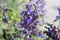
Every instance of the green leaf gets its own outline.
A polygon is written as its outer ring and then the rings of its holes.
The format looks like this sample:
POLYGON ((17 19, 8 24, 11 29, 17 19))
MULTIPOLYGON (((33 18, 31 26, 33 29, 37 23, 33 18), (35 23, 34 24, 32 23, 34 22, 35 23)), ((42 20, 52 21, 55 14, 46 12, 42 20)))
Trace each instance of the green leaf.
POLYGON ((52 22, 56 22, 58 20, 56 19, 52 22))

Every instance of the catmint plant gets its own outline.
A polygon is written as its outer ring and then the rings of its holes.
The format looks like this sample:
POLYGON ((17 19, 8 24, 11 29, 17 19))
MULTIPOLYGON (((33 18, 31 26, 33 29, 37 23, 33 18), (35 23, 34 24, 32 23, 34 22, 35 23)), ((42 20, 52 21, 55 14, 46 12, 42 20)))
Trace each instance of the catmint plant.
POLYGON ((37 25, 39 25, 41 23, 39 21, 38 18, 40 15, 39 12, 41 12, 41 11, 44 12, 44 10, 42 9, 43 8, 42 2, 43 3, 43 0, 30 0, 30 2, 26 5, 26 10, 23 10, 21 13, 21 14, 23 18, 22 18, 22 21, 20 22, 21 28, 24 28, 21 30, 20 31, 22 34, 21 34, 21 37, 25 38, 28 37, 28 39, 27 40, 34 40, 34 37, 32 36, 37 35, 42 38, 42 33, 38 30, 37 25), (40 6, 39 4, 41 4, 40 6), (34 2, 33 1, 34 1, 34 2), (33 2, 33 3, 32 3, 33 2), (33 37, 33 38, 32 38, 33 37))

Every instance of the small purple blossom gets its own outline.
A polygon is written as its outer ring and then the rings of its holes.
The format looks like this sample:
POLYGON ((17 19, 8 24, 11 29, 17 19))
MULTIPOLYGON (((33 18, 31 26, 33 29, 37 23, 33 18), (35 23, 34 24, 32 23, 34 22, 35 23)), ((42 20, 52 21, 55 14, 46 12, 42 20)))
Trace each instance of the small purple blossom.
POLYGON ((60 8, 58 8, 59 14, 59 16, 56 16, 56 19, 59 20, 60 18, 60 8))
POLYGON ((33 24, 38 25, 39 23, 39 21, 35 21, 35 23, 33 24))
POLYGON ((43 38, 43 34, 42 31, 38 31, 40 32, 38 34, 39 38, 43 38))
POLYGON ((21 15, 26 15, 28 13, 26 11, 22 11, 21 15))
POLYGON ((39 3, 41 3, 45 0, 38 0, 39 3))
POLYGON ((58 8, 59 13, 60 15, 60 8, 58 8))
POLYGON ((56 19, 60 19, 60 16, 56 16, 56 19))

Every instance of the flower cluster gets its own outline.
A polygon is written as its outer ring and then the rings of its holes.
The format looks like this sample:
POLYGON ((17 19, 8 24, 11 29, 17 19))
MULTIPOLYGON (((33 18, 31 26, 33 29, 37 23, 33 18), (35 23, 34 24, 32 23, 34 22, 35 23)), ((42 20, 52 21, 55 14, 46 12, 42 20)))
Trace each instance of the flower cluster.
POLYGON ((47 34, 45 35, 49 35, 47 36, 50 37, 54 40, 60 40, 60 36, 59 33, 60 33, 59 29, 55 28, 57 27, 50 24, 47 24, 51 27, 44 27, 48 29, 48 31, 43 32, 47 34))
POLYGON ((39 5, 39 2, 42 5, 41 3, 45 4, 43 2, 43 0, 36 0, 36 1, 34 1, 34 3, 31 3, 32 1, 29 2, 29 4, 26 5, 26 10, 22 11, 22 13, 21 14, 23 18, 22 18, 22 20, 20 24, 21 24, 21 28, 23 29, 19 31, 22 33, 22 37, 27 37, 28 39, 33 40, 34 38, 33 38, 33 35, 39 35, 39 37, 42 37, 41 33, 42 34, 41 32, 40 33, 37 27, 38 24, 40 24, 39 20, 38 20, 38 17, 41 16, 39 15, 38 10, 40 12, 42 11, 43 12, 42 8, 44 7, 39 5), (41 11, 40 10, 41 10, 41 11), (30 36, 29 35, 30 35, 30 36))

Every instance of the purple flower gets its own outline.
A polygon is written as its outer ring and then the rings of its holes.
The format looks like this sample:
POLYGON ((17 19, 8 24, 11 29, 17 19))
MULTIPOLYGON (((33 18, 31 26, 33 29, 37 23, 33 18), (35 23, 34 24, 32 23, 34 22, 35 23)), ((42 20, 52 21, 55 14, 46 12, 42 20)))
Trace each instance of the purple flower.
POLYGON ((28 24, 32 23, 32 21, 33 20, 29 19, 27 20, 28 24))
POLYGON ((28 13, 26 11, 22 11, 21 15, 26 15, 28 13))
POLYGON ((60 20, 60 16, 56 16, 57 21, 59 18, 60 20))
POLYGON ((38 0, 38 2, 42 3, 44 0, 38 0))
POLYGON ((30 11, 26 14, 31 15, 32 13, 30 11))
POLYGON ((31 11, 31 9, 32 5, 26 5, 26 7, 27 11, 31 11))
POLYGON ((30 26, 28 26, 28 30, 31 31, 34 29, 30 26))
POLYGON ((55 18, 54 22, 60 19, 60 8, 58 8, 59 14, 59 16, 56 16, 56 20, 55 18))
POLYGON ((21 24, 21 27, 26 27, 27 23, 27 19, 23 19, 20 24, 21 24))
POLYGON ((60 8, 58 8, 59 13, 60 15, 60 8))
POLYGON ((37 9, 37 12, 41 12, 42 7, 40 5, 37 9))
POLYGON ((39 21, 35 21, 35 23, 33 24, 38 25, 39 23, 39 21))
POLYGON ((43 37, 42 32, 39 32, 38 36, 41 38, 43 37))
POLYGON ((38 31, 36 27, 32 27, 34 28, 31 33, 33 35, 37 35, 38 33, 38 31))

